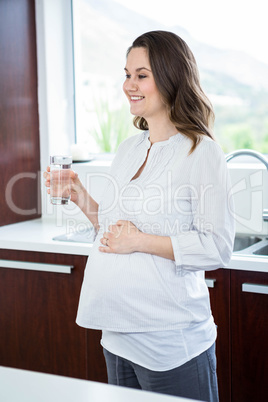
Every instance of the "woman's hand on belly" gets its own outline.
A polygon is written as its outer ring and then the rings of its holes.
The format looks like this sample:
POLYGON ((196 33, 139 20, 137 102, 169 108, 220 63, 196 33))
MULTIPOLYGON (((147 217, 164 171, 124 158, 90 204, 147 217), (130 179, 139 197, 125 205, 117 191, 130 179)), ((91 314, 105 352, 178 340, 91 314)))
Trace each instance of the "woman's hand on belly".
POLYGON ((100 246, 99 249, 101 252, 123 254, 128 254, 139 250, 139 246, 138 246, 140 238, 143 234, 132 222, 123 220, 119 220, 115 225, 110 225, 108 229, 109 231, 104 233, 100 241, 105 247, 100 246))
POLYGON ((106 253, 127 254, 135 252, 141 252, 159 256, 165 258, 169 259, 174 261, 174 256, 173 249, 170 237, 154 235, 141 232, 131 221, 120 220, 114 225, 110 225, 108 229, 109 231, 104 233, 100 241, 104 245, 99 247, 99 251, 106 253))

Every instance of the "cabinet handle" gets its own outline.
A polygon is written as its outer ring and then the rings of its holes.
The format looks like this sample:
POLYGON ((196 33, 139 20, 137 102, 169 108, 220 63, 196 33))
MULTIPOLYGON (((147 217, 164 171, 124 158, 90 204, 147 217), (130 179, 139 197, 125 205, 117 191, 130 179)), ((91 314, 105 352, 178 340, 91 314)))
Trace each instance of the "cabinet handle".
POLYGON ((260 294, 268 294, 268 286, 266 285, 253 284, 247 283, 243 283, 242 286, 242 291, 244 292, 248 292, 260 294))
POLYGON ((0 260, 0 268, 22 269, 27 270, 42 271, 58 273, 66 273, 70 274, 71 273, 71 269, 75 267, 69 265, 47 264, 43 263, 25 262, 9 260, 0 260))
POLYGON ((207 285, 208 288, 214 288, 214 284, 216 281, 216 279, 210 279, 206 278, 205 281, 207 285))

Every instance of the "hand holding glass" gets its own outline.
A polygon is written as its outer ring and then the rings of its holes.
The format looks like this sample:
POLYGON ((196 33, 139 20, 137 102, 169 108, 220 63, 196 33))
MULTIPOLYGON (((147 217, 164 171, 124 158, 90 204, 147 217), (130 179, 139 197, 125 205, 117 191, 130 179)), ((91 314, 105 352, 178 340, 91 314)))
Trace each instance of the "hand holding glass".
POLYGON ((52 204, 57 205, 65 205, 70 203, 71 193, 71 166, 72 160, 71 156, 50 156, 50 199, 52 204))

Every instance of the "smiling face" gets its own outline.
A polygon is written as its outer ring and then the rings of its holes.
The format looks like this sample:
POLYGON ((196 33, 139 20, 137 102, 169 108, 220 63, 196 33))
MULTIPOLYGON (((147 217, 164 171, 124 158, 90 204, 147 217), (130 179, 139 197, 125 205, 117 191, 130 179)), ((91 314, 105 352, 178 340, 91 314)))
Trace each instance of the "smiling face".
POLYGON ((159 91, 156 86, 146 49, 142 47, 132 48, 128 55, 125 70, 127 76, 123 85, 123 89, 130 103, 130 111, 133 115, 143 117, 149 123, 151 119, 155 118, 159 119, 162 116, 167 117, 167 109, 163 102, 159 91))

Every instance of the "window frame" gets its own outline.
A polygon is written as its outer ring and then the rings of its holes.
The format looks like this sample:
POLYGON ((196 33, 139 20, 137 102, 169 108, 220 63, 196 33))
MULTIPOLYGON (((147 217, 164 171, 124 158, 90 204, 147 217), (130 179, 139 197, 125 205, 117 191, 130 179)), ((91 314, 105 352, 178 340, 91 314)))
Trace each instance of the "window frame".
POLYGON ((49 163, 49 156, 53 154, 69 154, 71 144, 75 142, 74 74, 73 51, 72 26, 72 0, 35 0, 36 32, 37 59, 38 79, 38 95, 40 140, 41 170, 44 171, 49 163))

